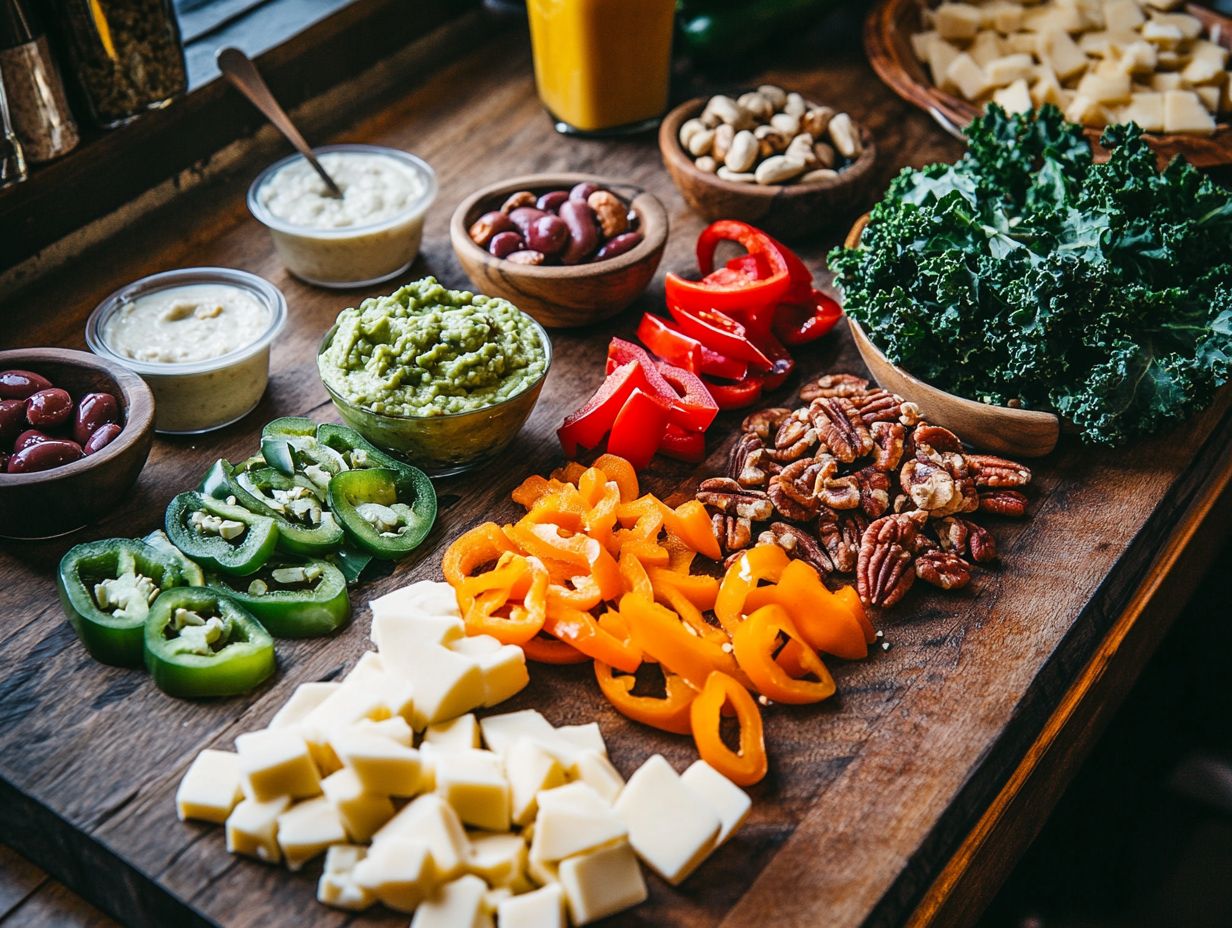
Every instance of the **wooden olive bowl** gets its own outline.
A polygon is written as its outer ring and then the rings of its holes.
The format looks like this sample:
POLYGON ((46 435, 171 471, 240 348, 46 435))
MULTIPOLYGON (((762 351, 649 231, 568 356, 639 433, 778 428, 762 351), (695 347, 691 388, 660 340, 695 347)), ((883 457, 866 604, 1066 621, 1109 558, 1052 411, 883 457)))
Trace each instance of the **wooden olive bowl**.
MULTIPOLYGON (((902 99, 928 112, 945 128, 958 132, 983 111, 982 107, 938 88, 934 85, 924 65, 915 56, 909 39, 921 29, 921 13, 928 0, 881 0, 869 13, 864 26, 864 45, 869 62, 880 78, 902 99)), ((1163 163, 1180 154, 1196 167, 1211 167, 1232 163, 1232 126, 1224 118, 1211 136, 1180 134, 1144 133, 1143 137, 1163 163)), ((1202 21, 1207 38, 1232 50, 1232 19, 1196 4, 1187 4, 1184 11, 1202 21)), ((1085 133, 1097 157, 1106 157, 1106 151, 1098 144, 1103 127, 1086 127, 1085 133)))
POLYGON ((682 196, 691 208, 709 220, 740 219, 783 239, 797 239, 844 220, 865 206, 876 180, 873 170, 876 159, 876 149, 870 132, 862 123, 860 128, 863 150, 859 157, 836 177, 805 183, 766 185, 728 181, 698 169, 692 158, 679 144, 679 131, 684 122, 701 114, 707 99, 698 97, 681 104, 671 111, 660 125, 658 142, 663 162, 682 196))
MULTIPOLYGON (((1013 457, 1041 457, 1051 452, 1058 442, 1061 424, 1058 416, 1047 412, 990 405, 945 392, 913 376, 889 360, 868 337, 857 321, 847 316, 852 338, 867 368, 880 386, 917 404, 925 420, 949 429, 976 448, 1013 457)), ((845 248, 856 248, 868 218, 867 214, 855 222, 845 242, 845 248)))
POLYGON ((479 189, 462 201, 451 216, 450 235, 454 251, 477 292, 506 299, 550 329, 588 325, 608 318, 629 306, 648 287, 662 258, 668 231, 667 212, 656 196, 638 186, 583 173, 557 173, 520 176, 479 189), (614 258, 571 266, 521 265, 496 257, 470 239, 468 229, 483 213, 498 209, 509 194, 526 189, 538 195, 552 190, 567 189, 587 180, 621 197, 637 215, 644 240, 631 250, 614 258))
POLYGON ((45 471, 20 474, 0 474, 0 536, 18 539, 48 538, 66 534, 92 522, 119 503, 131 489, 147 459, 152 442, 155 400, 147 384, 136 374, 115 363, 86 352, 65 349, 47 348, 0 351, 0 370, 15 368, 33 370, 70 393, 76 403, 85 392, 108 392, 116 396, 124 428, 112 442, 96 453, 66 465, 45 471))

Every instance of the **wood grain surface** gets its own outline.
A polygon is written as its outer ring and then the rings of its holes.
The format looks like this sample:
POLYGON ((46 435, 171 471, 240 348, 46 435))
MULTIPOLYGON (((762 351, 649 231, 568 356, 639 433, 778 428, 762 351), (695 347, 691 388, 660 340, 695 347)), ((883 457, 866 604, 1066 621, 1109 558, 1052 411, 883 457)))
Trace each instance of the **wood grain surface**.
MULTIPOLYGON (((512 34, 487 42, 425 82, 354 108, 354 122, 333 141, 365 141, 408 148, 437 167, 441 196, 428 219, 423 254, 407 278, 430 273, 457 287, 467 282, 451 251, 447 229, 451 208, 479 186, 521 173, 580 170, 626 179, 655 192, 667 206, 673 229, 658 278, 632 308, 601 327, 555 332, 556 360, 538 407, 505 458, 478 473, 439 482, 441 520, 420 553, 358 590, 356 622, 330 639, 279 642, 280 673, 251 697, 192 704, 165 697, 140 673, 97 665, 81 648, 55 602, 52 573, 69 540, 0 548, 0 838, 127 925, 405 925, 406 917, 376 910, 359 917, 321 907, 313 898, 319 863, 296 874, 225 854, 221 829, 176 821, 173 790, 192 757, 204 746, 230 747, 235 734, 264 725, 298 683, 336 678, 368 647, 366 600, 416 579, 438 577, 442 546, 479 520, 512 516, 508 493, 527 472, 545 472, 561 462, 553 429, 600 381, 607 338, 631 333, 641 311, 660 307, 663 272, 693 270, 693 241, 704 223, 688 212, 662 168, 653 137, 609 143, 557 137, 535 98, 525 38, 512 34)), ((956 596, 917 588, 882 623, 892 649, 856 663, 833 662, 840 695, 824 705, 767 711, 771 774, 752 791, 756 802, 748 826, 680 888, 651 879, 651 901, 611 923, 636 926, 889 925, 903 922, 1021 760, 1184 514, 1232 443, 1227 396, 1215 408, 1167 435, 1122 451, 1091 451, 1068 441, 1037 466, 1030 520, 994 525, 1004 561, 956 596)), ((299 285, 282 269, 263 230, 246 215, 242 193, 258 164, 203 190, 77 261, 71 269, 8 302, 0 346, 81 346, 84 318, 102 296, 138 276, 187 264, 236 266, 264 275, 286 291, 291 322, 274 348, 270 390, 251 417, 223 431, 199 438, 158 438, 131 500, 73 540, 143 533, 160 523, 164 506, 217 458, 249 455, 263 422, 280 414, 335 418, 313 369, 315 345, 338 311, 370 293, 340 294, 299 285)), ((823 100, 838 99, 878 138, 881 183, 904 164, 954 158, 957 145, 876 81, 850 37, 825 53, 786 57, 774 71, 748 75, 748 86, 768 78, 823 100)), ((627 775, 656 750, 681 769, 695 756, 690 741, 628 724, 604 703, 584 668, 534 668, 532 685, 506 706, 538 706, 556 724, 599 720, 617 766, 627 775)), ((711 438, 708 468, 656 461, 643 477, 661 496, 688 490, 724 458, 740 417, 723 415, 711 438)), ((844 327, 799 356, 804 373, 861 368, 844 327)), ((856 217, 835 215, 832 228, 800 248, 814 269, 856 217)))

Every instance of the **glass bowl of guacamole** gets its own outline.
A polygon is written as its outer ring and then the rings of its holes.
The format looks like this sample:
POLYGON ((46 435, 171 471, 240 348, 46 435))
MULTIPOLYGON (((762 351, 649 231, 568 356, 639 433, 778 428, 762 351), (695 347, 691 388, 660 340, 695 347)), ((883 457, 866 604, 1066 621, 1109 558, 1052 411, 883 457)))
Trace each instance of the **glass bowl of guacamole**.
POLYGON ((513 440, 536 403, 552 361, 551 341, 542 326, 507 300, 447 289, 429 276, 406 285, 388 296, 366 299, 357 307, 343 310, 322 341, 317 358, 320 379, 344 421, 380 447, 397 452, 433 476, 444 476, 479 467, 493 459, 513 440))

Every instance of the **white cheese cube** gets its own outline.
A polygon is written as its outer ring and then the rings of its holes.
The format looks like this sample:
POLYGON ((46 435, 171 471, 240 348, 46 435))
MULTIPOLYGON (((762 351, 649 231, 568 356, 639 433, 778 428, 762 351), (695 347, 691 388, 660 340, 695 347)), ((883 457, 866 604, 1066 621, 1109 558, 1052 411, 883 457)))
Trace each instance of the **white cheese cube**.
POLYGON ((422 761, 419 751, 404 746, 390 739, 361 733, 352 729, 338 732, 330 740, 331 746, 346 768, 352 770, 365 792, 378 795, 406 797, 417 795, 422 789, 422 761))
POLYGON ((1188 89, 1185 82, 1179 73, 1173 72, 1157 72, 1151 75, 1150 83, 1153 90, 1162 93, 1171 90, 1179 90, 1188 89))
POLYGON ((1202 33, 1202 22, 1195 17, 1186 13, 1171 13, 1151 12, 1151 21, 1162 25, 1175 27, 1180 33, 1184 40, 1196 40, 1202 33))
POLYGON ((937 34, 935 30, 929 30, 920 32, 913 33, 910 38, 914 54, 919 61, 926 62, 928 59, 930 46, 933 40, 937 38, 937 34))
POLYGON ((1006 53, 998 35, 991 31, 980 31, 966 52, 982 67, 986 67, 989 62, 1003 56, 1006 53))
POLYGON ((230 853, 248 856, 270 863, 277 863, 281 858, 281 852, 277 841, 278 817, 290 807, 290 797, 283 796, 264 802, 248 799, 241 801, 226 820, 225 835, 227 849, 230 853))
POLYGON ((307 742, 313 758, 322 772, 331 773, 342 764, 328 742, 335 731, 352 726, 363 720, 379 721, 390 718, 392 714, 387 704, 384 694, 367 686, 358 684, 343 685, 303 719, 298 728, 307 742))
POLYGON ((1136 0, 1104 0, 1103 9, 1105 26, 1105 30, 1123 32, 1134 31, 1145 22, 1145 16, 1136 0))
POLYGON ((1036 53, 1042 63, 1049 67, 1061 81, 1065 81, 1086 69, 1088 61, 1086 56, 1066 32, 1058 29, 1040 33, 1037 37, 1036 53))
POLYGON ((977 100, 991 89, 987 76, 983 70, 968 54, 962 53, 951 62, 946 72, 946 77, 962 96, 969 100, 977 100))
POLYGON ((603 798, 588 785, 579 781, 539 793, 538 797, 539 809, 532 840, 531 856, 540 861, 556 861, 626 838, 628 828, 603 798))
POLYGON ((384 664, 379 654, 375 651, 368 651, 363 654, 343 679, 343 684, 355 686, 368 686, 373 689, 378 688, 383 681, 385 672, 384 664))
MULTIPOLYGON (((381 647, 376 628, 377 620, 392 619, 413 619, 424 616, 454 618, 461 624, 461 615, 457 603, 456 594, 450 585, 444 582, 420 581, 369 602, 374 621, 373 636, 374 643, 381 647)), ((440 639, 435 643, 444 643, 440 639)))
POLYGON ((334 807, 350 839, 357 842, 367 842, 387 822, 393 817, 395 811, 393 803, 388 795, 372 794, 366 791, 353 770, 345 768, 332 774, 321 782, 325 797, 334 807))
POLYGON ((277 818, 277 840, 288 867, 292 870, 298 870, 308 861, 322 853, 331 845, 346 843, 347 836, 339 816, 331 803, 322 796, 296 804, 277 818))
POLYGON ((1101 103, 1081 94, 1076 94, 1068 103, 1064 112, 1067 119, 1073 122, 1088 126, 1102 126, 1108 124, 1110 115, 1107 109, 1101 103))
POLYGON ((331 682, 309 682, 300 685, 293 692, 291 696, 275 714, 268 724, 267 728, 279 728, 292 726, 301 721, 313 710, 341 687, 341 683, 331 682))
POLYGON ((565 781, 565 772, 559 761, 532 738, 523 737, 517 739, 505 753, 505 768, 511 791, 511 820, 518 825, 528 825, 538 812, 537 793, 562 785, 565 781))
POLYGON ((309 798, 320 794, 320 778, 303 736, 293 729, 280 728, 263 730, 239 735, 236 739, 244 793, 249 798, 262 802, 285 796, 292 798, 309 798))
POLYGON ((499 928, 566 928, 564 909, 564 893, 559 884, 550 884, 537 890, 503 900, 497 910, 499 928))
POLYGON ((1129 102, 1131 82, 1128 74, 1122 73, 1111 75, 1101 72, 1087 72, 1078 83, 1077 94, 1099 104, 1112 104, 1129 102))
POLYGON ((583 750, 592 750, 606 755, 606 746, 598 722, 591 722, 586 724, 558 726, 555 730, 557 735, 583 750))
POLYGON ((433 866, 434 881, 442 882, 453 878, 462 872, 467 852, 467 839, 461 822, 451 806, 435 794, 425 794, 416 798, 398 812, 373 838, 373 848, 389 837, 407 837, 422 841, 427 845, 433 866))
POLYGON ((944 90, 953 90, 954 86, 947 76, 949 66, 960 53, 960 50, 950 43, 937 37, 930 45, 928 52, 928 67, 934 84, 944 90))
POLYGON ((1164 127, 1164 109, 1163 94, 1158 92, 1137 92, 1132 95, 1130 104, 1122 109, 1119 114, 1119 120, 1126 122, 1132 121, 1136 123, 1144 130, 1148 132, 1162 132, 1164 127))
POLYGON ((1142 27, 1141 34, 1143 38, 1163 49, 1174 50, 1179 46, 1184 37, 1180 29, 1175 25, 1152 19, 1142 27))
POLYGON ((375 896, 368 890, 355 882, 353 874, 356 866, 366 856, 366 848, 356 845, 334 845, 327 849, 323 871, 318 884, 317 900, 332 907, 355 911, 361 911, 371 906, 376 900, 375 896))
POLYGON ((979 8, 965 3, 943 3, 934 10, 934 23, 936 30, 941 37, 948 40, 956 39, 965 40, 974 38, 980 25, 981 17, 979 8))
POLYGON ((639 858, 669 883, 676 885, 685 880, 715 848, 721 825, 718 815, 708 802, 687 787, 664 757, 653 754, 629 779, 612 809, 629 830, 629 841, 639 858))
POLYGON ((411 928, 491 928, 491 917, 484 911, 483 902, 487 888, 482 879, 471 875, 465 875, 440 887, 423 902, 417 909, 411 923, 411 928))
POLYGON ((1000 88, 993 93, 992 101, 1000 106, 1009 114, 1024 113, 1032 108, 1032 101, 1026 81, 1020 79, 1006 87, 1000 88))
POLYGON ((1218 85, 1209 84, 1193 88, 1194 92, 1198 95, 1204 107, 1213 114, 1218 113, 1222 107, 1222 87, 1218 85))
POLYGON ((1164 95, 1164 132, 1172 133, 1212 134, 1216 126, 1215 121, 1196 93, 1189 91, 1167 91, 1164 95))
POLYGON ((1025 32, 1016 32, 1004 37, 1003 44, 1009 54, 1024 54, 1035 55, 1038 44, 1038 38, 1035 33, 1025 32))
POLYGON ((451 805, 464 823, 492 831, 507 831, 511 824, 510 788, 497 755, 491 754, 494 763, 476 755, 491 753, 475 751, 444 752, 434 759, 435 779, 435 792, 451 805))
POLYGON ((430 725, 424 731, 423 742, 432 744, 442 749, 478 749, 481 745, 480 730, 476 716, 472 713, 467 713, 453 719, 430 725))
POLYGON ((1121 54, 1120 65, 1123 69, 1132 74, 1148 74, 1153 73, 1158 63, 1158 52, 1154 46, 1144 41, 1134 41, 1125 46, 1121 54))
POLYGON ((746 792, 706 762, 698 759, 681 776, 682 783, 709 804, 720 820, 720 830, 716 840, 716 846, 721 846, 745 821, 751 808, 751 799, 746 792))
POLYGON ((648 892, 636 857, 630 845, 623 842, 567 859, 560 864, 559 878, 574 926, 582 926, 638 905, 647 898, 648 892))
POLYGON ((1030 89, 1031 99, 1036 107, 1051 104, 1060 108, 1065 106, 1065 102, 1062 95, 1062 88, 1055 75, 1049 68, 1042 68, 1037 79, 1030 89))
POLYGON ((382 650, 383 655, 390 673, 403 674, 414 688, 414 710, 411 722, 415 730, 421 730, 430 724, 447 720, 470 711, 483 704, 485 696, 483 677, 476 662, 472 659, 442 646, 422 643, 406 643, 405 639, 399 639, 400 645, 382 650))
POLYGON ((1075 6, 1053 2, 1040 4, 1024 10, 1021 24, 1024 30, 1040 33, 1055 31, 1070 33, 1082 32, 1086 25, 1083 15, 1075 6))
POLYGON ((504 645, 497 642, 497 648, 486 647, 486 643, 481 645, 465 644, 487 636, 474 636, 455 643, 451 649, 473 660, 478 667, 483 680, 483 707, 491 707, 499 704, 522 690, 530 681, 524 653, 520 647, 513 645, 504 645))
POLYGON ((986 3, 981 12, 981 22, 983 26, 992 28, 1004 35, 1014 32, 1021 28, 1023 15, 1023 7, 1017 3, 1009 2, 986 3))
POLYGON ((492 887, 510 887, 522 881, 525 875, 528 853, 526 844, 521 835, 508 833, 489 833, 477 832, 468 834, 469 845, 466 867, 467 871, 482 878, 492 887))
POLYGON ((989 83, 996 87, 1004 87, 1016 81, 1029 79, 1033 76, 1035 68, 1034 59, 1029 55, 1016 53, 993 59, 985 65, 985 70, 989 83))
POLYGON ((407 720, 399 716, 393 716, 387 719, 377 720, 363 719, 350 726, 350 730, 361 734, 385 738, 409 748, 413 742, 413 733, 407 720))
POLYGON ((353 878, 355 883, 391 909, 411 913, 435 887, 432 860, 427 843, 410 836, 393 836, 374 844, 363 859, 354 867, 353 878))
POLYGON ((1192 84, 1202 84, 1215 79, 1225 72, 1229 52, 1221 46, 1206 40, 1201 40, 1194 43, 1189 62, 1181 72, 1182 77, 1192 84))
POLYGON ((230 752, 207 749, 200 752, 193 761, 180 783, 176 795, 177 814, 181 821, 192 819, 220 824, 225 821, 242 797, 240 784, 241 770, 238 755, 230 752))
POLYGON ((490 716, 480 719, 479 723, 484 742, 488 749, 503 755, 519 737, 529 736, 553 738, 555 729, 538 711, 530 709, 490 716))
POLYGON ((588 750, 579 755, 575 768, 579 780, 588 785, 608 803, 614 803, 625 785, 624 779, 605 754, 595 750, 588 750))

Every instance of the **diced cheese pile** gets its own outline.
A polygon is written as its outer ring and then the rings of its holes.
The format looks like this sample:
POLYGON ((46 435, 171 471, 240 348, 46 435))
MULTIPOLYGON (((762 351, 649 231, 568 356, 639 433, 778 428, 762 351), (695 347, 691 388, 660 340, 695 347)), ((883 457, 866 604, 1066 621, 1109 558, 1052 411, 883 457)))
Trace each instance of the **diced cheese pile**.
POLYGON ((981 3, 945 3, 924 12, 925 30, 911 37, 915 54, 928 68, 936 86, 975 102, 994 101, 1011 113, 1046 104, 1057 105, 1070 121, 1093 126, 1133 121, 1149 132, 1208 134, 1216 129, 1215 117, 1230 110, 1228 50, 1205 35, 1201 21, 1185 12, 1174 12, 1181 0, 1048 0, 1037 5, 1011 0, 987 0, 981 3))
POLYGON ((206 749, 193 761, 175 797, 179 818, 225 824, 227 850, 297 870, 324 853, 317 899, 338 909, 363 910, 377 903, 413 915, 412 928, 492 928, 543 928, 584 925, 643 902, 648 892, 638 860, 673 885, 683 881, 744 822, 751 804, 748 794, 701 760, 681 775, 660 755, 651 756, 626 782, 610 761, 597 723, 555 727, 533 709, 476 718, 473 710, 495 706, 529 682, 522 650, 481 636, 466 638, 451 587, 424 581, 372 602, 374 651, 365 654, 340 683, 301 684, 265 729, 236 737, 236 753, 206 749))

